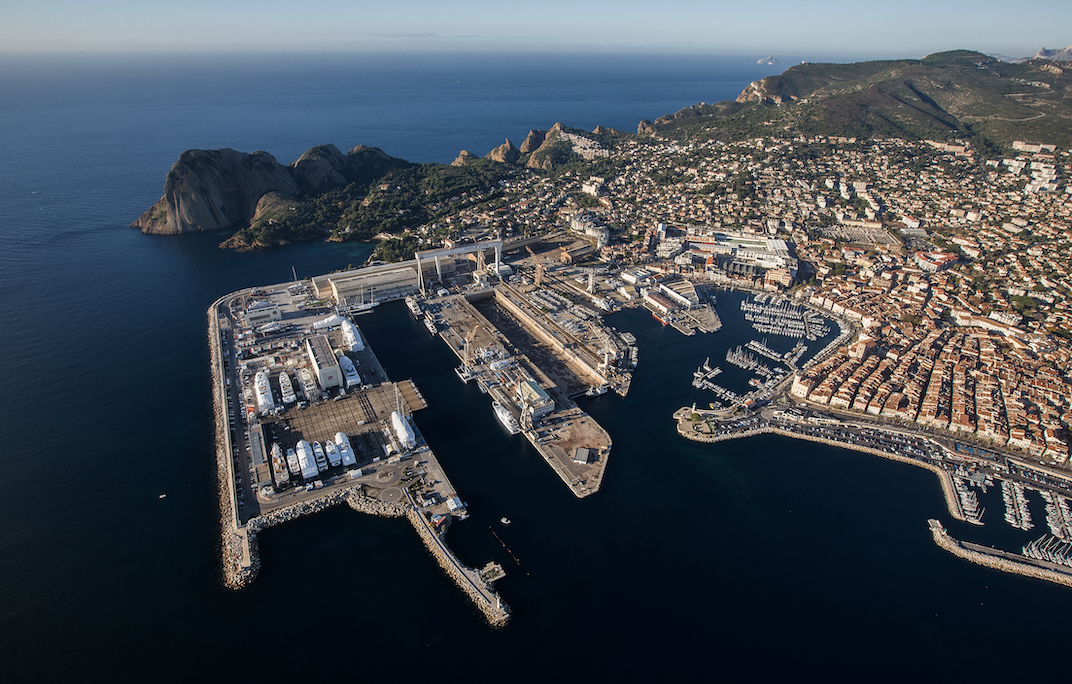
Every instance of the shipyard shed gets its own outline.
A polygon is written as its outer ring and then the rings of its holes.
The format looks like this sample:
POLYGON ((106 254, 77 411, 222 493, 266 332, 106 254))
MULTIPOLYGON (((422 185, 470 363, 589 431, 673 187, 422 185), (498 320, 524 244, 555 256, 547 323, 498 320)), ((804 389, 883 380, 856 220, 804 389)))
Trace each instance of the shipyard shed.
POLYGON ((342 374, 336 357, 326 336, 322 335, 311 336, 306 341, 306 349, 319 385, 325 390, 342 385, 342 374))

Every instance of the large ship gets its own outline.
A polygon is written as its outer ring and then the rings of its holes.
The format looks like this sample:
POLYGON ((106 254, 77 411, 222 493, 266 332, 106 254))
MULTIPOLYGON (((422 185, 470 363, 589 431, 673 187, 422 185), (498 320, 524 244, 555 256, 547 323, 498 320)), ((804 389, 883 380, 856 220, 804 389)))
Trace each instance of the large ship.
POLYGON ((268 377, 267 372, 263 370, 256 374, 254 382, 256 398, 259 412, 263 415, 271 411, 275 408, 275 404, 268 377))
POLYGON ((312 445, 314 456, 314 460, 316 467, 319 472, 325 472, 328 468, 328 464, 323 447, 319 441, 315 441, 312 445))
POLYGON ((342 432, 338 432, 335 437, 335 443, 341 458, 342 465, 345 467, 356 465, 356 458, 352 447, 346 435, 342 432))
POLYGON ((335 352, 344 378, 345 384, 347 388, 361 385, 361 379, 352 360, 341 352, 335 352))
POLYGON ((272 469, 275 476, 277 486, 281 486, 290 480, 287 468, 287 464, 281 448, 278 443, 273 443, 271 450, 271 455, 272 469))
POLYGON ((301 475, 301 466, 297 454, 293 448, 286 450, 286 463, 291 476, 296 478, 301 475))
POLYGON ((422 316, 422 311, 419 303, 416 298, 412 296, 405 297, 405 303, 410 312, 414 317, 415 319, 420 320, 422 316))
POLYGON ((521 432, 520 426, 509 410, 497 401, 493 401, 492 405, 496 416, 500 422, 511 434, 515 435, 521 432))
POLYGON ((309 368, 301 368, 299 372, 299 378, 301 382, 303 392, 307 401, 314 402, 321 400, 321 394, 313 374, 309 368))
POLYGON ((324 445, 324 449, 327 460, 331 467, 338 467, 341 463, 341 455, 335 442, 329 440, 324 445))
POLYGON ((438 332, 438 328, 436 322, 430 317, 424 319, 424 323, 429 332, 433 335, 436 335, 438 332))
POLYGON ((364 350, 364 345, 357 327, 348 319, 344 319, 341 328, 344 340, 349 347, 351 351, 360 352, 364 350))
POLYGON ((279 383, 281 395, 284 404, 293 404, 296 400, 296 396, 291 379, 286 371, 282 371, 279 375, 279 383))
POLYGON ((319 472, 315 459, 313 449, 307 440, 301 440, 297 445, 297 453, 302 477, 306 480, 310 481, 318 476, 319 472))

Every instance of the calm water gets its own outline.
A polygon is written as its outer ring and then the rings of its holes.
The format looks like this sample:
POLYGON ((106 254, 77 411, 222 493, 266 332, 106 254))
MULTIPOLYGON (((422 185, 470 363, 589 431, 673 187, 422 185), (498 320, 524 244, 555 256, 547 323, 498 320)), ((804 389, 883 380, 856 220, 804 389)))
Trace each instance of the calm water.
MULTIPOLYGON (((616 440, 602 492, 578 502, 524 442, 500 429, 484 396, 456 380, 453 355, 395 304, 359 321, 392 378, 413 377, 432 405, 415 419, 474 512, 448 539, 466 563, 502 562, 509 575, 499 586, 516 613, 510 628, 492 632, 429 557, 408 525, 338 509, 270 531, 262 537, 264 567, 258 583, 237 595, 220 587, 205 309, 217 296, 235 289, 316 274, 363 260, 367 246, 307 244, 252 254, 231 254, 215 248, 225 234, 151 238, 124 227, 159 196, 167 168, 187 148, 267 149, 285 164, 316 143, 369 144, 414 161, 449 161, 462 147, 480 153, 558 121, 589 130, 598 124, 624 129, 695 102, 731 98, 766 69, 742 59, 583 56, 547 59, 251 58, 75 62, 9 59, 0 63, 0 124, 5 144, 0 163, 0 296, 4 491, 0 501, 0 677, 5 681, 187 681, 192 677, 274 679, 317 676, 542 680, 770 679, 812 674, 838 680, 958 677, 1043 681, 1063 673, 1058 661, 1072 591, 967 565, 932 545, 925 518, 947 516, 936 479, 922 471, 836 449, 770 437, 706 446, 677 439, 670 416, 678 406, 707 399, 689 386, 693 368, 745 340, 730 294, 723 298, 724 332, 687 339, 638 312, 618 313, 611 322, 638 337, 642 359, 629 398, 603 396, 585 404, 616 440), (523 564, 517 567, 487 529, 504 514, 515 524, 497 530, 523 564)), ((1000 522, 1000 498, 986 501, 991 523, 985 530, 949 525, 953 533, 1014 548, 1025 539, 1000 522)))

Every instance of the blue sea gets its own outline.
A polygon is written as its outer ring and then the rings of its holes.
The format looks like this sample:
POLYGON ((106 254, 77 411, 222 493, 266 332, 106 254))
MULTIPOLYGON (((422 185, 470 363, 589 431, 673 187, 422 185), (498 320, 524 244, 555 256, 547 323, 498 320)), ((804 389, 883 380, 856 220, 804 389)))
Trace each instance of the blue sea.
POLYGON ((1060 681, 1071 590, 966 564, 933 545, 925 519, 943 518, 955 535, 1014 548, 1028 539, 1000 522, 1001 495, 987 499, 989 525, 981 530, 949 522, 937 480, 926 472, 848 451, 772 437, 703 446, 677 438, 670 415, 679 406, 707 399, 689 386, 694 367, 746 339, 730 293, 720 300, 726 329, 714 336, 683 337, 638 311, 616 314, 610 321, 640 340, 640 364, 630 396, 590 399, 584 406, 608 428, 615 443, 602 491, 577 501, 523 440, 503 432, 482 395, 457 381, 452 352, 411 320, 400 303, 385 305, 359 322, 393 379, 413 378, 431 404, 415 420, 474 513, 447 538, 466 564, 500 561, 508 573, 499 588, 515 614, 507 629, 492 631, 426 552, 408 524, 336 509, 271 530, 260 539, 264 566, 256 584, 236 594, 221 587, 205 311, 214 298, 239 288, 313 275, 364 261, 369 245, 309 243, 241 255, 218 249, 225 233, 153 238, 126 226, 161 195, 165 173, 188 148, 263 149, 288 164, 313 144, 370 145, 415 162, 449 162, 463 148, 481 156, 508 137, 518 144, 532 128, 609 126, 623 130, 697 102, 732 99, 752 80, 783 70, 745 57, 602 55, 335 55, 66 56, 0 57, 0 363, 0 473, 0 681, 303 681, 307 679, 573 681, 907 680, 1060 681), (514 562, 488 529, 503 515, 515 523, 497 531, 521 563, 514 562))

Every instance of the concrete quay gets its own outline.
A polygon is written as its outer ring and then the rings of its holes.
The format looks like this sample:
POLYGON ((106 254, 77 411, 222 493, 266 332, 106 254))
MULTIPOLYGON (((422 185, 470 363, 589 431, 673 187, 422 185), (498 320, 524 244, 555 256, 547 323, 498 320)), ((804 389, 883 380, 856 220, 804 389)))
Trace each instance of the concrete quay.
POLYGON ((949 535, 939 521, 929 518, 928 523, 936 544, 956 556, 982 566, 1009 573, 1021 575, 1072 587, 1072 571, 1057 565, 1024 557, 1016 554, 958 540, 949 535))
POLYGON ((483 391, 510 411, 521 424, 522 417, 517 410, 507 369, 493 369, 494 360, 481 360, 475 349, 489 350, 492 358, 509 357, 514 369, 512 373, 523 371, 533 378, 555 401, 555 409, 533 421, 533 426, 521 431, 539 454, 579 499, 599 491, 612 445, 610 435, 590 416, 582 410, 568 397, 559 380, 532 362, 528 355, 520 350, 463 295, 451 295, 426 303, 433 308, 442 328, 438 334, 465 365, 467 343, 469 348, 469 378, 476 381, 483 391), (587 449, 588 462, 580 462, 578 454, 587 449))

